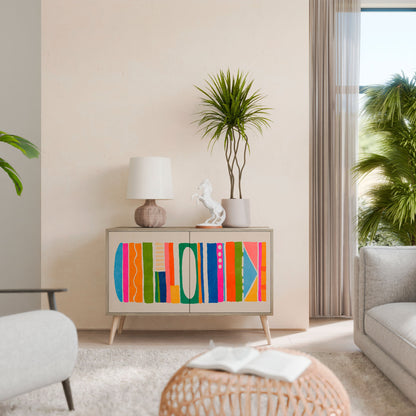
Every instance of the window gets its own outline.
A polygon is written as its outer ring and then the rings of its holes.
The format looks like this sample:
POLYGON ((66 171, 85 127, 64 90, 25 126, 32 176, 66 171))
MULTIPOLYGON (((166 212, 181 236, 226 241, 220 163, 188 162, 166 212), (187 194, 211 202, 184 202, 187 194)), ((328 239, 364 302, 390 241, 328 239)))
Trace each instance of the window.
MULTIPOLYGON (((383 84, 390 80, 394 74, 402 73, 411 78, 416 74, 416 48, 415 44, 416 34, 416 9, 371 9, 363 8, 361 16, 360 96, 360 106, 364 104, 365 97, 362 93, 367 85, 383 84)), ((365 133, 364 120, 360 119, 359 153, 377 153, 379 142, 377 136, 365 133)), ((358 183, 359 213, 369 202, 366 192, 378 181, 377 172, 373 172, 358 183)), ((392 239, 379 230, 375 239, 367 242, 383 245, 395 243, 392 239)))

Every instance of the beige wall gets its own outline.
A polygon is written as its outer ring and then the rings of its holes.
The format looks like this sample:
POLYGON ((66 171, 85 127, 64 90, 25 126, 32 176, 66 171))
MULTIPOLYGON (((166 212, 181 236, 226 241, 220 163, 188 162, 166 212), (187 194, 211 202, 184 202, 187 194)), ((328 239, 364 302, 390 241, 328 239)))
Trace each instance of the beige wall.
MULTIPOLYGON (((172 158, 175 192, 175 200, 159 202, 168 212, 168 225, 191 225, 203 220, 206 211, 192 203, 191 196, 201 179, 210 178, 214 186, 214 198, 226 197, 228 188, 225 162, 220 146, 210 155, 191 121, 197 108, 198 96, 193 84, 202 85, 208 73, 215 73, 221 68, 242 69, 251 73, 257 87, 267 94, 266 104, 272 108, 273 126, 260 138, 252 134, 252 153, 248 163, 244 186, 246 196, 252 200, 252 225, 269 225, 275 229, 275 314, 271 321, 273 327, 306 328, 308 324, 308 168, 309 146, 308 123, 308 0, 265 0, 163 0, 42 0, 42 137, 43 141, 42 196, 42 283, 46 286, 66 286, 70 292, 58 298, 60 309, 71 317, 80 328, 104 328, 110 325, 110 317, 105 317, 105 264, 104 229, 110 226, 134 225, 133 212, 139 201, 125 200, 128 158, 132 156, 160 155, 172 158)), ((206 317, 135 317, 128 320, 127 328, 168 329, 260 327, 258 318, 247 317, 210 318, 206 317)))
MULTIPOLYGON (((41 63, 40 14, 41 0, 0 0, 0 14, 1 18, 0 35, 0 130, 23 136, 40 146, 40 69, 41 63)), ((21 177, 24 189, 21 197, 17 196, 12 182, 4 172, 0 169, 0 288, 15 288, 40 287, 41 280, 40 241, 40 184, 41 180, 40 159, 28 160, 16 149, 2 143, 0 147, 0 156, 10 163, 17 171, 21 177)), ((40 295, 32 294, 4 295, 0 296, 0 315, 40 308, 40 295)))

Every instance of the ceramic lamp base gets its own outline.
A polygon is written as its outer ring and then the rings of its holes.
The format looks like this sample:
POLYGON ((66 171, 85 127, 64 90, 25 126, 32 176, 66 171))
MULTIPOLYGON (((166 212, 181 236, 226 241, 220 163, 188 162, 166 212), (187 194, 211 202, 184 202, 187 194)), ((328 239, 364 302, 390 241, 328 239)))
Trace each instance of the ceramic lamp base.
POLYGON ((165 209, 157 205, 154 199, 147 199, 145 204, 136 209, 135 214, 135 220, 137 224, 142 227, 149 228, 161 227, 165 224, 166 220, 166 213, 165 209))

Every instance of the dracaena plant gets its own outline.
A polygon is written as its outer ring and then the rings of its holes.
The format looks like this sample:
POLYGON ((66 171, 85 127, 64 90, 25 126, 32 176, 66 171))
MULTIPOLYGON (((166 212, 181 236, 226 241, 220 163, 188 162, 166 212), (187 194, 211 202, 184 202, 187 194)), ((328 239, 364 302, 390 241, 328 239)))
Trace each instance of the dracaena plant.
POLYGON ((248 129, 253 128, 262 133, 263 127, 269 127, 270 120, 267 116, 270 109, 262 105, 264 97, 258 90, 253 90, 253 81, 247 79, 248 75, 240 71, 235 75, 231 75, 230 70, 226 72, 221 71, 216 75, 210 75, 205 88, 196 87, 202 94, 202 109, 199 113, 200 118, 197 122, 202 129, 204 137, 209 139, 208 147, 213 147, 217 142, 222 141, 226 160, 230 184, 230 199, 234 198, 236 185, 238 188, 238 193, 240 200, 242 196, 242 177, 250 148, 248 129))
POLYGON ((354 172, 357 177, 362 177, 373 171, 377 171, 379 180, 370 187, 366 195, 366 204, 358 214, 358 231, 361 244, 375 239, 376 233, 382 232, 394 238, 399 244, 410 245, 416 245, 416 74, 411 79, 403 74, 396 74, 386 84, 367 87, 365 91, 365 103, 362 110, 367 134, 376 135, 380 140, 379 144, 380 152, 363 155, 354 168, 354 172))
MULTIPOLYGON (((26 139, 15 135, 10 134, 0 131, 0 142, 2 142, 10 145, 21 151, 26 157, 31 158, 35 158, 39 156, 39 151, 37 147, 32 143, 26 139)), ((21 180, 16 170, 5 160, 0 157, 0 166, 13 182, 15 186, 16 192, 19 196, 22 193, 23 187, 21 180)))

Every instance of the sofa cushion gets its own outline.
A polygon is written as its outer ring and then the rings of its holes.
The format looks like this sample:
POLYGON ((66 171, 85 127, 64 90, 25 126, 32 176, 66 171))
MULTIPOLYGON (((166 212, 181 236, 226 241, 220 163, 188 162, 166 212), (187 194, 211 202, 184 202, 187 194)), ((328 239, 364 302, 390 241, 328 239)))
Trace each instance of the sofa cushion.
POLYGON ((399 303, 392 303, 376 306, 366 312, 365 319, 365 333, 382 349, 406 369, 412 376, 416 377, 416 302, 401 302, 399 303))

